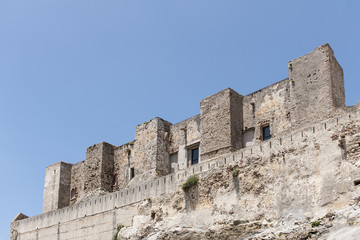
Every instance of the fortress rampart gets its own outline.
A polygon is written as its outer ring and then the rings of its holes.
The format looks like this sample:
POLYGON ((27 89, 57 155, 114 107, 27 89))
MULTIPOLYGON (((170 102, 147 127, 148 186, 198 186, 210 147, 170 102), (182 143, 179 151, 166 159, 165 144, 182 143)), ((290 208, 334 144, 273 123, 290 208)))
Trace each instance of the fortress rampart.
MULTIPOLYGON (((226 183, 223 187, 230 186, 231 192, 210 198, 198 195, 195 201, 183 196, 183 213, 216 207, 226 212, 231 207, 237 210, 230 215, 253 220, 258 216, 275 219, 295 216, 305 219, 310 214, 319 216, 334 208, 348 205, 359 191, 355 184, 360 178, 360 172, 354 167, 360 156, 360 133, 352 129, 360 129, 360 106, 345 107, 342 69, 337 62, 329 45, 323 45, 307 55, 289 62, 289 78, 246 96, 241 95, 229 88, 202 100, 200 104, 201 114, 174 125, 159 118, 137 125, 135 141, 117 147, 103 142, 87 148, 86 160, 73 165, 61 162, 47 167, 44 191, 44 213, 30 218, 19 214, 12 223, 12 239, 111 239, 119 225, 135 226, 139 220, 138 215, 145 215, 141 210, 144 204, 151 205, 148 210, 160 205, 169 216, 176 215, 173 205, 179 204, 174 197, 182 194, 181 185, 190 175, 198 175, 204 188, 216 176, 224 176, 224 171, 239 172, 237 178, 217 180, 226 183), (269 139, 265 139, 265 127, 269 127, 271 135, 269 139)), ((153 212, 147 212, 148 218, 153 218, 153 212)))
MULTIPOLYGON (((266 164, 270 164, 270 159, 272 155, 287 151, 289 148, 298 149, 306 145, 307 156, 316 155, 316 151, 313 145, 318 137, 325 134, 329 135, 335 133, 341 126, 345 126, 353 122, 360 123, 360 112, 358 111, 353 113, 335 117, 317 124, 312 125, 279 137, 230 153, 220 157, 216 157, 175 173, 167 175, 146 183, 101 196, 92 198, 61 209, 55 210, 32 217, 14 222, 17 226, 18 231, 22 233, 20 239, 42 239, 35 236, 41 234, 49 239, 56 239, 56 236, 61 235, 61 239, 80 239, 81 235, 85 240, 86 235, 83 235, 83 229, 90 226, 94 226, 89 236, 107 236, 111 237, 114 233, 117 225, 131 225, 133 217, 137 214, 136 211, 137 206, 134 204, 150 198, 157 198, 175 191, 181 191, 181 184, 191 175, 196 174, 200 176, 206 175, 209 171, 230 166, 252 165, 252 157, 260 158, 266 164), (70 232, 73 237, 67 238, 66 232, 70 232), (100 225, 96 224, 99 218, 100 225), (108 229, 105 231, 100 229, 108 229)), ((360 171, 348 172, 350 178, 347 184, 349 188, 353 187, 353 181, 360 178, 360 171)), ((333 154, 335 150, 331 150, 333 158, 343 159, 344 153, 337 146, 339 142, 335 141, 331 144, 338 148, 336 152, 337 156, 333 154)), ((320 201, 313 206, 307 205, 308 208, 320 207, 323 203, 320 201)), ((305 186, 309 188, 314 188, 321 183, 314 182, 312 186, 305 186)), ((286 154, 283 157, 287 160, 291 157, 286 154)), ((302 161, 301 156, 298 156, 298 161, 302 161)), ((312 172, 306 172, 309 176, 313 174, 312 172)), ((324 156, 320 156, 321 160, 325 160, 324 156)), ((284 181, 290 180, 287 177, 284 181)), ((327 160, 324 164, 329 164, 327 160)), ((326 147, 323 151, 327 151, 326 147)), ((320 191, 317 194, 321 195, 320 191)), ((276 192, 270 194, 276 194, 276 192)))
POLYGON ((160 118, 156 118, 137 126, 135 133, 135 140, 119 147, 103 142, 93 145, 87 149, 85 160, 76 164, 58 163, 47 167, 44 191, 44 199, 43 212, 49 211, 71 205, 86 198, 104 193, 113 192, 143 182, 149 181, 189 167, 193 164, 243 148, 264 141, 264 131, 268 131, 269 137, 275 137, 303 126, 323 120, 332 116, 337 112, 345 109, 344 83, 342 69, 337 62, 329 45, 325 44, 306 55, 289 62, 289 78, 248 95, 244 96, 229 88, 201 100, 200 105, 200 114, 177 124, 173 124, 160 118))

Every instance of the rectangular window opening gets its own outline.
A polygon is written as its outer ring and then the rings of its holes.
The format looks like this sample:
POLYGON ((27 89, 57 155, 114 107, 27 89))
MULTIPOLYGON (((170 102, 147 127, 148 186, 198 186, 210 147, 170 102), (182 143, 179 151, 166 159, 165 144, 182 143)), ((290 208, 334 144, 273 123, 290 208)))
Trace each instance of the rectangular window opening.
POLYGON ((198 164, 199 160, 199 148, 194 148, 196 149, 191 149, 191 163, 192 165, 197 164, 198 164))
POLYGON ((135 172, 134 168, 131 168, 130 171, 130 180, 135 177, 135 172))
POLYGON ((264 141, 272 138, 271 137, 270 125, 268 125, 263 127, 262 128, 262 137, 264 141))

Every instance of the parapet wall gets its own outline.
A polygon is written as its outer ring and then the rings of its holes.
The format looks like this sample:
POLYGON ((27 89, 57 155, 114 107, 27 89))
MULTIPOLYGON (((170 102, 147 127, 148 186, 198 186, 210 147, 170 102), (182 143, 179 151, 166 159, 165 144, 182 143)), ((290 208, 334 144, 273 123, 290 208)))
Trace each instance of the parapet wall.
MULTIPOLYGON (((259 164, 255 159, 261 159, 267 165, 271 165, 274 158, 280 156, 281 161, 288 161, 289 157, 293 159, 292 163, 301 162, 314 162, 314 164, 338 164, 324 158, 331 147, 333 158, 342 159, 346 154, 338 145, 337 141, 319 146, 315 141, 324 135, 329 136, 339 131, 345 126, 352 122, 359 123, 360 119, 360 112, 350 112, 307 127, 237 151, 199 163, 177 173, 164 176, 149 182, 81 202, 68 207, 52 211, 29 218, 13 222, 11 227, 19 232, 21 240, 28 239, 53 239, 61 234, 61 239, 101 239, 105 236, 111 237, 118 224, 131 225, 133 216, 137 214, 135 209, 130 205, 149 198, 154 198, 177 191, 181 191, 180 185, 191 175, 196 174, 202 177, 212 171, 235 165, 240 166, 250 166, 254 163, 259 164), (81 227, 93 226, 91 232, 87 234, 81 232, 81 227), (290 156, 294 150, 300 151, 298 157, 290 156), (301 155, 302 151, 309 151, 310 155, 301 155), (320 163, 316 163, 319 156, 320 163), (310 157, 314 159, 305 159, 310 157)), ((326 206, 334 197, 325 193, 322 187, 317 190, 311 189, 315 186, 301 186, 309 188, 305 191, 315 191, 314 196, 303 205, 311 204, 305 208, 320 208, 326 206)), ((282 209, 274 209, 277 215, 286 214, 300 199, 291 200, 293 193, 297 189, 287 189, 284 194, 282 209)), ((314 170, 320 167, 309 165, 303 174, 307 176, 321 174, 325 179, 327 172, 325 168, 318 173, 314 170)), ((290 185, 294 184, 290 173, 286 178, 290 185)), ((349 187, 353 185, 350 178, 350 182, 342 183, 349 187)), ((335 188, 335 186, 325 186, 325 188, 335 188)), ((244 177, 245 185, 247 180, 244 177)), ((336 196, 341 193, 334 193, 336 196)), ((316 183, 321 185, 326 183, 316 183)))

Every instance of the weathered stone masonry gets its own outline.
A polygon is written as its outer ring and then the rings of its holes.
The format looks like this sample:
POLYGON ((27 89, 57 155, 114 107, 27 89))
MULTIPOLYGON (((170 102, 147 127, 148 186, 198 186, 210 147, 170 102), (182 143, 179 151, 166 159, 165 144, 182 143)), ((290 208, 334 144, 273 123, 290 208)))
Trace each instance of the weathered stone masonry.
MULTIPOLYGON (((135 223, 133 219, 139 213, 135 203, 148 198, 161 199, 163 194, 170 194, 181 190, 179 186, 189 175, 196 174, 203 178, 211 177, 211 172, 232 165, 240 166, 239 178, 242 184, 236 191, 251 196, 252 203, 241 197, 234 205, 239 204, 238 212, 250 218, 262 211, 258 209, 270 208, 269 212, 263 213, 273 217, 281 217, 295 210, 304 214, 311 208, 327 208, 342 195, 340 204, 350 201, 350 192, 354 191, 353 182, 358 173, 353 169, 342 170, 337 180, 327 182, 323 179, 332 179, 338 165, 337 160, 329 163, 327 152, 336 152, 330 159, 345 159, 354 165, 360 156, 359 119, 359 106, 345 107, 345 99, 343 73, 329 45, 325 44, 317 48, 312 52, 288 63, 289 78, 248 95, 244 96, 229 88, 206 98, 200 102, 200 114, 177 124, 170 123, 160 118, 155 118, 136 127, 135 140, 118 147, 105 142, 99 143, 87 148, 85 160, 76 164, 60 162, 47 167, 44 188, 43 214, 30 218, 23 215, 16 217, 12 223, 12 239, 56 239, 61 232, 61 239, 94 239, 111 238, 118 224, 129 226, 135 223), (303 189, 308 197, 304 199, 301 193, 296 193, 303 199, 294 199, 296 190, 291 188, 303 189), (263 141, 264 130, 267 126, 271 131, 271 140, 263 141), (193 152, 197 148, 199 153, 199 163, 193 164, 193 152), (321 178, 321 187, 317 189, 314 178, 321 178), (261 167, 260 172, 253 172, 254 164, 261 167), (253 179, 256 175, 262 180, 254 185, 253 179), (282 188, 273 188, 271 182, 277 182, 282 188), (298 164, 303 172, 293 173, 298 164), (89 229, 87 234, 81 232, 81 228, 89 229), (293 166, 284 163, 283 161, 291 162, 293 166), (312 162, 316 162, 317 166, 312 166, 312 162)), ((204 208, 216 205, 216 198, 207 194, 210 199, 203 199, 204 208)))

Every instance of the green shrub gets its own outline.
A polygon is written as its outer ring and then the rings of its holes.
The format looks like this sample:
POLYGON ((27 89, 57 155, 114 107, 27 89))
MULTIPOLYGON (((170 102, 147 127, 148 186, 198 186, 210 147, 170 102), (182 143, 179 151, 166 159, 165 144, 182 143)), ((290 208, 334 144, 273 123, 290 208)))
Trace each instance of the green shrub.
POLYGON ((199 181, 199 177, 197 175, 194 175, 190 176, 187 180, 187 181, 182 184, 182 189, 185 193, 187 191, 192 187, 193 187, 197 185, 199 181))
POLYGON ((310 226, 314 227, 318 227, 319 226, 321 222, 320 221, 316 221, 311 223, 313 224, 310 226))
POLYGON ((240 171, 239 169, 235 169, 232 171, 232 175, 234 178, 238 176, 240 171))

